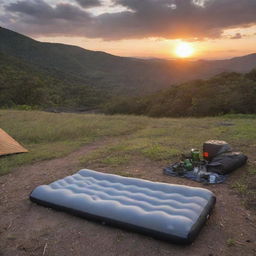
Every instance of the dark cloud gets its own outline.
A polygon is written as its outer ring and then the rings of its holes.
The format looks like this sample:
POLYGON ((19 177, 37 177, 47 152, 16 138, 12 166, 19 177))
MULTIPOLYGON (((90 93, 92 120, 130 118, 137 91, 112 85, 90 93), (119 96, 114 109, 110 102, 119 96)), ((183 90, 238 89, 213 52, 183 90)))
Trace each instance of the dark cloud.
POLYGON ((82 19, 89 15, 84 11, 77 7, 73 5, 62 3, 57 4, 55 7, 53 7, 43 0, 29 0, 27 1, 19 1, 15 3, 11 3, 10 5, 6 6, 6 10, 12 13, 16 13, 19 19, 22 21, 24 17, 28 16, 34 18, 32 19, 38 20, 42 22, 47 20, 48 19, 57 19, 72 20, 76 20, 82 18, 82 19))
POLYGON ((104 34, 104 37, 108 37, 118 39, 120 34, 122 38, 127 31, 126 37, 137 37, 158 36, 168 38, 206 38, 204 37, 213 38, 220 37, 224 29, 241 26, 247 24, 256 24, 256 0, 245 0, 241 1, 233 0, 176 0, 148 0, 144 1, 138 0, 115 0, 115 4, 120 4, 132 10, 132 13, 110 14, 103 15, 99 17, 96 30, 98 34, 104 34), (170 7, 175 4, 175 8, 170 7), (111 34, 111 30, 116 32, 111 34))
POLYGON ((29 0, 27 1, 19 1, 10 4, 5 7, 8 15, 8 22, 7 19, 7 15, 5 15, 7 27, 26 34, 37 35, 75 35, 85 35, 86 30, 84 28, 89 25, 91 21, 91 17, 87 12, 76 6, 70 4, 60 3, 53 7, 44 0, 29 0))
POLYGON ((77 3, 84 8, 88 8, 92 7, 101 6, 101 1, 99 0, 76 0, 77 3))
MULTIPOLYGON (((98 37, 107 40, 134 38, 155 37, 192 39, 215 38, 220 37, 224 29, 256 24, 256 0, 245 0, 241 1, 235 0, 112 0, 113 4, 126 7, 126 11, 115 13, 107 13, 97 16, 90 15, 87 10, 71 4, 58 3, 54 8, 48 4, 46 0, 21 0, 17 2, 7 5, 5 16, 0 16, 0 20, 5 20, 3 25, 21 32, 34 35, 65 35, 84 36, 94 38, 98 37)), ((75 0, 82 6, 89 7, 91 2, 99 4, 99 0, 75 0)))

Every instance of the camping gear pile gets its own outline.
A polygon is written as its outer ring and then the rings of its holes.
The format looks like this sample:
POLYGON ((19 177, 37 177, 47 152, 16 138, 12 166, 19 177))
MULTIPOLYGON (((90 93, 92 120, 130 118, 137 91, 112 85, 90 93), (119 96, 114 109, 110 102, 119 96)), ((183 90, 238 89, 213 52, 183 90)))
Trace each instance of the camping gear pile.
POLYGON ((213 140, 208 140, 203 145, 203 159, 200 158, 200 151, 196 149, 191 150, 190 154, 181 156, 181 161, 173 164, 169 166, 164 169, 164 173, 168 175, 174 176, 178 176, 190 179, 196 181, 208 184, 212 184, 221 183, 226 180, 226 174, 227 174, 240 167, 245 164, 247 160, 247 156, 246 156, 240 152, 233 152, 231 146, 227 142, 223 141, 213 140))

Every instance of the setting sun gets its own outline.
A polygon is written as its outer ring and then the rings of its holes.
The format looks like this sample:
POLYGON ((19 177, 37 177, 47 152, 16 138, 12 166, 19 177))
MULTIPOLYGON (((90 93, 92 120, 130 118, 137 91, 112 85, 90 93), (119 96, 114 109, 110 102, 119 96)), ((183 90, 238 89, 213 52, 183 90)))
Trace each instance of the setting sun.
POLYGON ((179 43, 175 49, 175 54, 180 58, 187 58, 193 55, 194 51, 194 49, 192 45, 188 43, 184 42, 180 43, 179 43))

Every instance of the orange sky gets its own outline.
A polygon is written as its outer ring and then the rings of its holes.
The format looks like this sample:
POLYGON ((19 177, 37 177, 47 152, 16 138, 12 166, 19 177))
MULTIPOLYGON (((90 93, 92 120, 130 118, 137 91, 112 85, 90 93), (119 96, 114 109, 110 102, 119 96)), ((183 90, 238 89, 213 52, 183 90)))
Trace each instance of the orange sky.
MULTIPOLYGON (((180 41, 185 41, 181 39, 173 40, 169 40, 161 38, 152 38, 110 41, 106 41, 99 39, 92 39, 81 37, 36 37, 37 40, 47 42, 52 42, 69 44, 81 46, 86 49, 93 50, 104 51, 116 55, 122 56, 145 57, 168 58, 178 58, 175 54, 175 48, 180 41)), ((239 28, 226 30, 221 38, 213 40, 198 41, 190 42, 195 51, 192 57, 194 59, 216 59, 231 58, 235 56, 240 56, 256 52, 256 26, 248 28, 239 28), (244 37, 237 39, 229 39, 237 33, 241 33, 244 37)))

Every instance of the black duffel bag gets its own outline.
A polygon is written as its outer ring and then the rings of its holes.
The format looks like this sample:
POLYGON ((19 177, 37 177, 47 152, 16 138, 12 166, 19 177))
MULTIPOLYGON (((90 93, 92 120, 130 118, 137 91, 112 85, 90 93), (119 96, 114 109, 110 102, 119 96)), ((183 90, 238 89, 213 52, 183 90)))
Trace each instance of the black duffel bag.
POLYGON ((225 153, 218 155, 212 159, 212 161, 208 163, 207 167, 207 171, 210 172, 214 172, 220 174, 225 174, 229 173, 242 166, 246 163, 247 159, 247 156, 239 152, 227 152, 229 153, 225 153))

